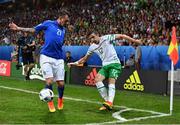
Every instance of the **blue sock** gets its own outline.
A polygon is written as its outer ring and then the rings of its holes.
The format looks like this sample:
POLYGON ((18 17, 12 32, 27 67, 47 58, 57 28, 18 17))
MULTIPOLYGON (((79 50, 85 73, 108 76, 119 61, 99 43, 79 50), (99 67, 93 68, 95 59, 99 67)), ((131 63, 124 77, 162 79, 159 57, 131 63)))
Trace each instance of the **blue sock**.
POLYGON ((47 88, 51 90, 52 90, 52 84, 50 85, 46 84, 45 88, 47 88))
POLYGON ((60 87, 58 85, 57 89, 58 89, 59 98, 62 98, 64 93, 64 86, 60 87))

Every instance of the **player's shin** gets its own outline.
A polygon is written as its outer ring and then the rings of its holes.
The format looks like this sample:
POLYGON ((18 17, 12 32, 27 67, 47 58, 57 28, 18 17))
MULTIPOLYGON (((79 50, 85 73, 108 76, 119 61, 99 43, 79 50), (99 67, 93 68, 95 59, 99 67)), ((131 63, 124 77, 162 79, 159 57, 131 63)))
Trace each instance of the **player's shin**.
MULTIPOLYGON (((47 103, 48 105, 49 111, 51 112, 55 112, 56 110, 54 106, 53 100, 52 100, 47 103)), ((46 88, 51 89, 49 90, 53 90, 52 85, 53 84, 49 84, 47 83, 45 87, 46 88)))
POLYGON ((59 98, 63 98, 64 90, 64 85, 60 86, 57 87, 59 98))
POLYGON ((51 90, 53 90, 52 84, 46 84, 45 88, 47 88, 51 90))
POLYGON ((58 96, 59 94, 58 103, 58 109, 61 110, 63 109, 63 99, 64 89, 64 85, 60 85, 62 86, 58 86, 57 90, 58 88, 58 96))
POLYGON ((115 84, 111 84, 111 83, 107 86, 109 87, 108 94, 108 102, 112 103, 112 105, 114 100, 115 94, 115 84))
POLYGON ((97 81, 96 86, 102 98, 106 101, 108 100, 107 90, 103 83, 104 82, 98 82, 97 81))

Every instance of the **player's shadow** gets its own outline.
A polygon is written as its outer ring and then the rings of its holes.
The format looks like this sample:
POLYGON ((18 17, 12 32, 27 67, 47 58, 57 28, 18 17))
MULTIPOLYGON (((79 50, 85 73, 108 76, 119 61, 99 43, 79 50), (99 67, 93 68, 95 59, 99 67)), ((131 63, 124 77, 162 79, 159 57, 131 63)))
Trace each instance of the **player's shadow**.
POLYGON ((122 109, 120 108, 115 107, 111 110, 106 110, 100 111, 98 108, 100 107, 94 107, 93 109, 89 109, 85 111, 94 112, 100 114, 107 114, 116 112, 120 110, 122 109))

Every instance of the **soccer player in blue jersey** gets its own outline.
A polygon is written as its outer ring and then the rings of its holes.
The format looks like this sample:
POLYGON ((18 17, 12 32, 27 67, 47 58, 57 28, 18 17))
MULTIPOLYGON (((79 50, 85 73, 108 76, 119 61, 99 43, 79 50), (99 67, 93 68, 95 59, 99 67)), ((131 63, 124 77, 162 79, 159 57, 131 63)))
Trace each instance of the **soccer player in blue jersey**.
MULTIPOLYGON (((64 62, 62 52, 62 47, 64 42, 65 34, 66 31, 65 26, 67 26, 69 21, 68 12, 64 11, 62 12, 61 12, 58 19, 54 21, 50 20, 45 21, 36 26, 32 28, 26 28, 20 27, 13 23, 10 23, 9 25, 10 29, 17 31, 20 31, 33 33, 37 34, 41 31, 45 32, 44 33, 45 42, 40 53, 40 65, 43 72, 43 77, 45 78, 46 82, 46 88, 48 88, 52 90, 52 85, 53 81, 56 81, 58 88, 57 86, 59 96, 58 100, 58 104, 57 108, 60 110, 64 109, 63 108, 63 103, 64 83, 64 62)), ((51 102, 48 102, 48 107, 50 112, 54 112, 56 111, 53 101, 49 101, 51 102)))

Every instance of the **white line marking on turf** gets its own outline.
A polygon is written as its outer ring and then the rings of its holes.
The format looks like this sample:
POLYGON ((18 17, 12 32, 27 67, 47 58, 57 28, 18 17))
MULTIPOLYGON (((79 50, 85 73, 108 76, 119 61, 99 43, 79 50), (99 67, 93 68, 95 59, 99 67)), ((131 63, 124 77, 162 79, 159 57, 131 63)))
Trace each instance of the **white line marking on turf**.
POLYGON ((122 115, 119 115, 123 112, 129 111, 131 109, 126 108, 128 109, 124 109, 119 111, 112 114, 112 117, 119 120, 123 122, 127 121, 128 120, 120 116, 122 115))
MULTIPOLYGON (((99 123, 89 123, 92 124, 106 124, 121 123, 129 121, 137 121, 151 118, 155 118, 167 116, 170 116, 170 114, 163 113, 159 112, 152 111, 150 110, 146 110, 134 108, 129 108, 125 106, 122 106, 114 105, 114 107, 123 108, 125 108, 121 110, 112 114, 112 117, 119 120, 115 121, 114 121, 99 123), (152 114, 154 114, 150 116, 140 117, 130 119, 126 119, 120 116, 121 113, 124 112, 129 111, 132 110, 142 112, 147 112, 152 114)), ((39 92, 36 92, 28 90, 16 88, 4 86, 0 86, 0 88, 8 89, 10 90, 14 90, 27 93, 34 94, 39 94, 39 92)), ((85 99, 81 99, 68 97, 64 97, 65 99, 75 101, 90 103, 97 104, 103 104, 100 102, 87 100, 85 99)))
MULTIPOLYGON (((120 123, 134 121, 138 121, 148 119, 156 118, 160 117, 171 116, 170 114, 160 114, 162 115, 157 115, 147 116, 134 118, 130 119, 126 119, 126 121, 118 120, 120 121, 114 121, 99 123, 102 124, 111 124, 120 123)), ((96 124, 96 123, 95 122, 95 124, 96 124)))

